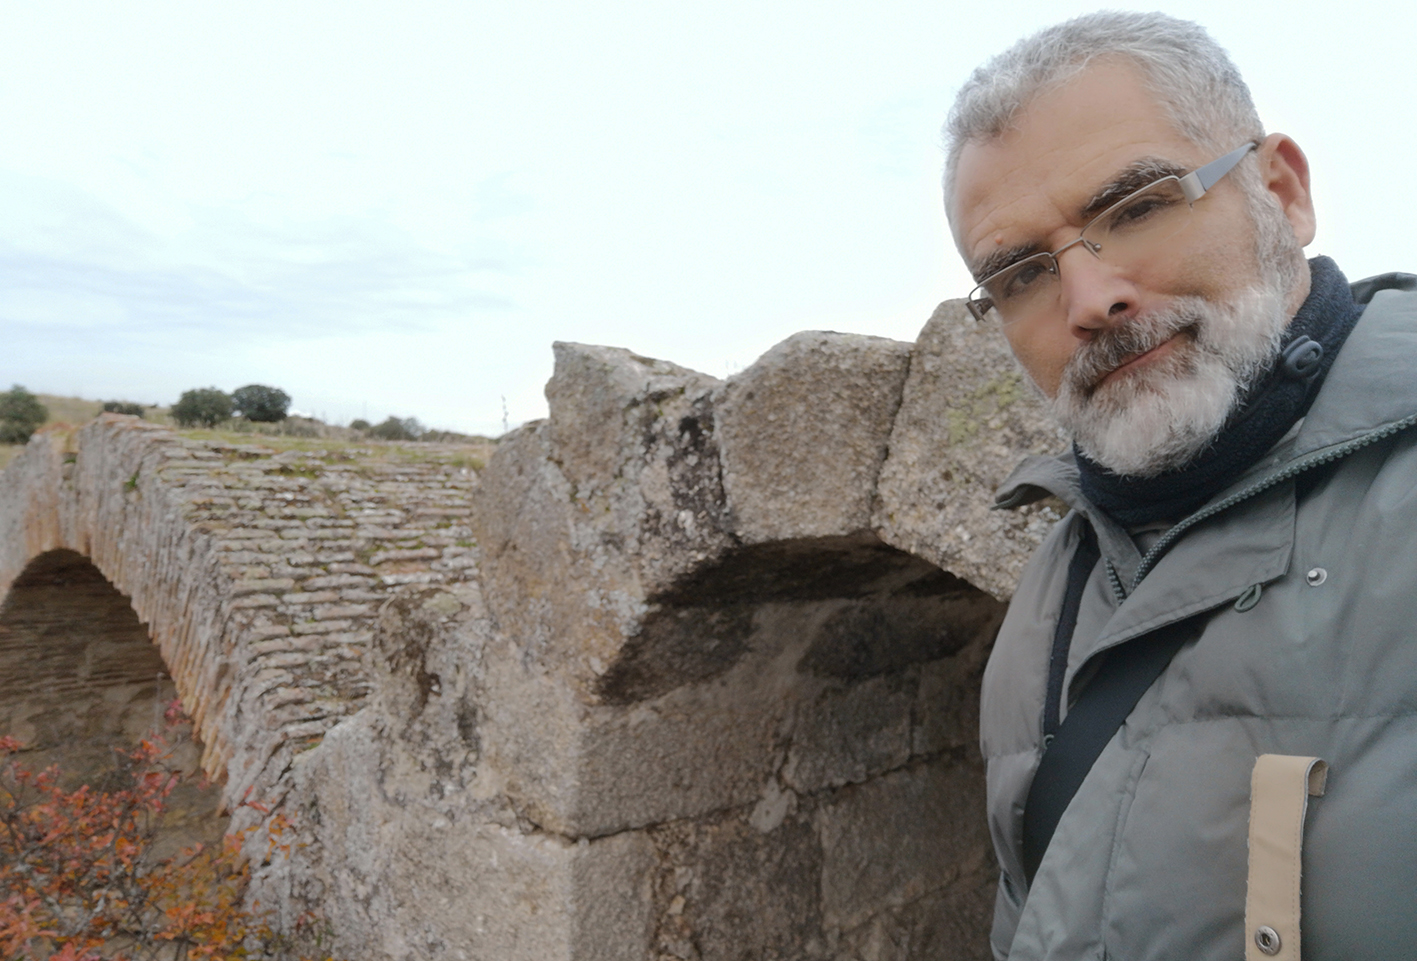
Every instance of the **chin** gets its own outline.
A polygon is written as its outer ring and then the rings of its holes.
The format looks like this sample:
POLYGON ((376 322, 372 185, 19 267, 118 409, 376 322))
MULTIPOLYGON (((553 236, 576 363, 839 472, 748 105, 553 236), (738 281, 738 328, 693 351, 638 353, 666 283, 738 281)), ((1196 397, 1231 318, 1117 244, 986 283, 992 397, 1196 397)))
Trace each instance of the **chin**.
POLYGON ((1183 467, 1209 445, 1235 408, 1242 388, 1228 370, 1209 364, 1195 365, 1165 364, 1169 368, 1192 366, 1192 370, 1162 370, 1132 372, 1096 392, 1093 397, 1094 416, 1086 417, 1073 430, 1082 453, 1115 473, 1128 476, 1150 477, 1183 467))
POLYGON ((1180 297, 1166 308, 1102 332, 1073 354, 1050 406, 1053 413, 1088 458, 1123 476, 1151 477, 1181 468, 1204 452, 1235 411, 1248 388, 1269 369, 1276 355, 1289 317, 1278 283, 1258 284, 1223 304, 1197 297, 1180 297), (1130 359, 1174 339, 1175 343, 1166 355, 1108 377, 1130 359))

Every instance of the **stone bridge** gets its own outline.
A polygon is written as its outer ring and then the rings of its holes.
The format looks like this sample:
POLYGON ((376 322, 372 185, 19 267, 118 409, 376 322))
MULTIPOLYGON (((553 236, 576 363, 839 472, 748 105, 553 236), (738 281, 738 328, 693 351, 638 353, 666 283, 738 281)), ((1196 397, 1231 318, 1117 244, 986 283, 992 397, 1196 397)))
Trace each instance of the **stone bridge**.
POLYGON ((747 958, 888 961, 984 957, 993 883, 975 735, 979 670, 1023 561, 1059 514, 1045 501, 1008 513, 990 510, 992 490, 1022 454, 1061 446, 1001 344, 953 302, 941 305, 915 344, 817 331, 795 335, 727 382, 618 349, 557 344, 548 418, 508 434, 484 466, 476 450, 424 445, 277 449, 188 438, 134 419, 109 414, 75 432, 42 432, 0 478, 0 723, 41 749, 96 752, 142 731, 174 687, 190 714, 223 809, 249 821, 256 799, 295 818, 303 846, 259 875, 260 895, 288 921, 309 908, 328 919, 338 954, 354 959, 450 958, 483 961, 739 961, 747 958))

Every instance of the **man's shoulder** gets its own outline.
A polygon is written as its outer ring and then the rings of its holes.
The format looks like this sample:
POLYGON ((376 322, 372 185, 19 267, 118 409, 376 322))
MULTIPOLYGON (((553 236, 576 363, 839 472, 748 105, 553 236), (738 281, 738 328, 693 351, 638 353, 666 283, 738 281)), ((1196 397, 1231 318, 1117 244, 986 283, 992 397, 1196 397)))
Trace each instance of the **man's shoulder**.
POLYGON ((1368 305, 1379 291, 1387 290, 1413 293, 1417 293, 1417 274, 1398 272, 1388 272, 1363 279, 1350 284, 1356 302, 1368 305))
POLYGON ((1075 507, 1080 494, 1076 457, 1072 449, 1053 455, 1032 454, 1024 457, 997 488, 993 507, 997 510, 1013 510, 1052 496, 1058 498, 1070 507, 1075 507))
POLYGON ((1390 432, 1417 423, 1417 379, 1411 375, 1417 360, 1417 275, 1388 273, 1354 283, 1355 297, 1367 307, 1343 346, 1308 413, 1294 449, 1295 457, 1305 457, 1321 450, 1339 448, 1377 432, 1390 432))

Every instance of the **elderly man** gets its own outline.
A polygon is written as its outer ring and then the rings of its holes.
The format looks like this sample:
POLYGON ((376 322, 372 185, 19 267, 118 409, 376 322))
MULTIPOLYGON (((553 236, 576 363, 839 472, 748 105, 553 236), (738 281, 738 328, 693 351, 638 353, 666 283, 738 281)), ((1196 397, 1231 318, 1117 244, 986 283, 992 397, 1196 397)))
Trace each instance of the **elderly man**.
POLYGON ((1157 14, 1095 14, 1043 31, 982 66, 959 94, 947 127, 946 205, 956 244, 979 284, 969 299, 976 321, 997 326, 1075 444, 1066 457, 1026 461, 998 493, 1005 509, 1052 494, 1072 507, 1027 567, 985 673, 981 720, 992 833, 1002 871, 992 938, 995 956, 1024 959, 1417 958, 1417 398, 1417 278, 1393 273, 1350 285, 1331 260, 1302 256, 1315 231, 1307 162, 1293 139, 1263 131, 1244 83, 1226 55, 1200 27, 1157 14))

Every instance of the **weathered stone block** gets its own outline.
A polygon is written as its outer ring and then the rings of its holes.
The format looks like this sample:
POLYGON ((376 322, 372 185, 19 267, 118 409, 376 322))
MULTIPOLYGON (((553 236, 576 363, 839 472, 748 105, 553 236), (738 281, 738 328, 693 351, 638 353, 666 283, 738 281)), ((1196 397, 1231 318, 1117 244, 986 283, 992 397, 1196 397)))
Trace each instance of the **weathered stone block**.
POLYGON ((987 863, 974 874, 964 874, 950 888, 932 892, 913 902, 881 911, 856 928, 842 934, 839 940, 839 956, 857 961, 992 961, 993 955, 984 933, 990 929, 994 905, 996 874, 987 863))
POLYGON ((534 827, 511 808, 501 794, 500 777, 484 756, 483 650, 492 635, 479 589, 467 583, 450 589, 410 590, 395 597, 380 612, 374 647, 378 690, 367 710, 334 729, 298 774, 297 791, 318 843, 293 866, 288 882, 303 897, 335 908, 336 954, 375 961, 472 958, 487 961, 639 961, 647 956, 650 935, 652 846, 644 834, 628 832, 601 839, 575 839, 534 827))
POLYGON ((916 723, 912 731, 911 754, 917 757, 937 755, 943 752, 964 753, 976 762, 980 762, 978 741, 979 695, 983 670, 993 639, 1006 608, 999 603, 980 627, 976 640, 952 657, 921 666, 917 701, 913 714, 916 723))
POLYGON ((1067 448, 1067 439, 1051 420, 1038 394, 1013 358, 999 329, 973 321, 962 301, 948 301, 938 306, 915 344, 903 400, 889 440, 890 454, 881 470, 873 523, 885 542, 929 560, 1003 600, 1010 596, 1026 560, 1060 515, 1054 505, 1042 503, 1015 511, 993 511, 994 491, 1026 454, 1052 454, 1067 448))
POLYGON ((803 960, 827 957, 819 900, 821 852, 810 820, 793 815, 767 833, 758 830, 737 815, 696 822, 675 822, 650 831, 658 856, 655 884, 655 957, 699 961, 739 961, 745 957, 803 960))
POLYGON ((882 338, 824 332, 803 332, 790 337, 726 383, 714 399, 723 460, 723 484, 735 533, 746 543, 855 533, 870 528, 872 498, 910 362, 910 345, 882 338))
POLYGON ((626 640, 636 634, 646 600, 732 545, 723 523, 723 502, 709 392, 717 382, 701 374, 611 348, 557 344, 557 372, 546 389, 552 417, 506 437, 482 479, 473 531, 482 548, 489 602, 524 656, 560 673, 577 689, 589 695, 599 675, 594 666, 612 664, 626 640))
POLYGON ((820 807, 816 815, 823 850, 822 897, 824 924, 844 931, 856 928, 884 909, 906 905, 934 892, 950 888, 963 877, 978 875, 991 856, 985 817, 983 781, 980 771, 943 759, 891 773, 864 784, 848 787, 820 807))
POLYGON ((912 711, 915 705, 918 674, 913 671, 872 678, 853 684, 836 682, 797 708, 792 742, 782 774, 784 782, 798 793, 809 793, 858 782, 905 764, 911 753, 912 711))

